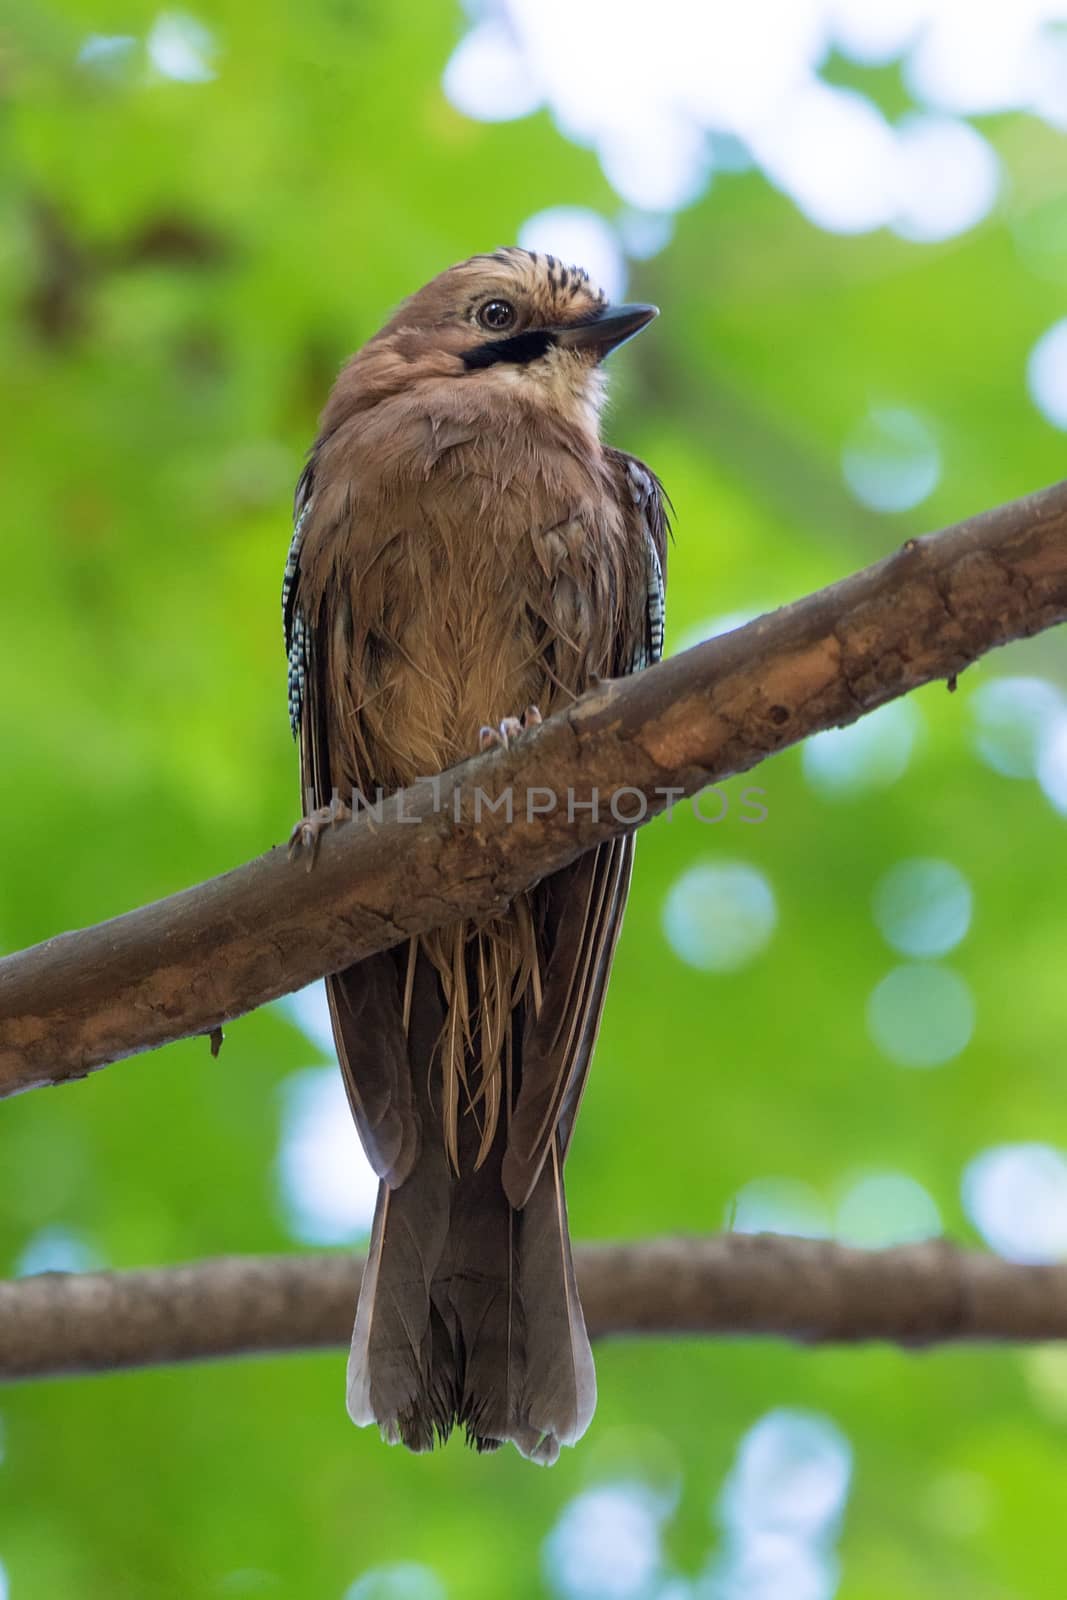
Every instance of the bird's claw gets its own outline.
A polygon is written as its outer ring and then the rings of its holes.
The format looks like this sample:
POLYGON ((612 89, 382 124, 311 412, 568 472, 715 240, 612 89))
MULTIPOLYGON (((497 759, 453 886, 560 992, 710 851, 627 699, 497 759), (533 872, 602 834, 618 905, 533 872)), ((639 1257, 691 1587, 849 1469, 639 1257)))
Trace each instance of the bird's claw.
POLYGON ((303 851, 308 851, 306 869, 309 873, 315 864, 321 835, 330 827, 351 819, 352 811, 334 791, 329 804, 313 811, 299 821, 293 828, 288 843, 288 857, 291 862, 303 851))
POLYGON ((484 725, 479 729, 479 751, 483 753, 497 747, 507 750, 510 746, 512 740, 521 734, 522 726, 516 717, 509 717, 502 720, 498 726, 484 725))
POLYGON ((504 718, 498 726, 483 725, 479 732, 479 751, 483 753, 497 747, 507 750, 513 741, 542 724, 543 718, 537 706, 529 705, 520 719, 513 716, 504 718))

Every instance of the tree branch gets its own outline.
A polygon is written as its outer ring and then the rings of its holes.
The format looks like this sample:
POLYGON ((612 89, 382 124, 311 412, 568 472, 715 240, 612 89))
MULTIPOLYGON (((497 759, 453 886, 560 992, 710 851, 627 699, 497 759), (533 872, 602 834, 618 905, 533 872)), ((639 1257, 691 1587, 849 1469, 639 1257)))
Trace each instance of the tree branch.
MULTIPOLYGON (((1067 1338, 1067 1267, 1021 1265, 939 1241, 870 1252, 820 1241, 774 1236, 725 1235, 708 1239, 662 1239, 626 1245, 584 1245, 576 1250, 580 1289, 591 1336, 772 1335, 807 1343, 889 1341, 908 1347, 964 1341, 1020 1342, 1067 1338)), ((51 1273, 0 1284, 0 1381, 343 1345, 349 1341, 363 1261, 344 1253, 314 1256, 226 1257, 175 1268, 78 1275, 51 1273)))
POLYGON ((1067 487, 1065 483, 916 541, 851 578, 626 680, 604 684, 509 751, 494 752, 402 793, 377 824, 365 816, 325 837, 314 874, 308 875, 279 849, 214 880, 88 930, 68 933, 0 962, 0 1096, 78 1076, 113 1060, 190 1035, 211 1032, 230 1019, 407 937, 455 919, 498 911, 526 885, 621 829, 619 816, 639 812, 644 822, 676 797, 749 769, 767 756, 819 730, 844 724, 934 678, 953 678, 985 651, 1067 619, 1067 487), (477 809, 477 790, 497 795, 508 787, 514 815, 477 809), (550 814, 535 814, 549 794, 557 798, 550 814), (599 817, 582 808, 597 794, 599 817))

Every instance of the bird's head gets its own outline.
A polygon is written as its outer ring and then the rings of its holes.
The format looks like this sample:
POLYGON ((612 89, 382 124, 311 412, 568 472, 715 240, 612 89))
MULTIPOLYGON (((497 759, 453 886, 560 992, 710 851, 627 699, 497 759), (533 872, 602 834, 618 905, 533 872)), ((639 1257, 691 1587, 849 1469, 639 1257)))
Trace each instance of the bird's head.
POLYGON ((600 364, 605 356, 645 327, 657 314, 657 307, 642 304, 612 305, 583 269, 565 265, 552 256, 510 247, 470 259, 446 270, 407 300, 356 360, 366 379, 392 377, 389 387, 408 390, 422 379, 451 379, 467 398, 526 403, 551 410, 574 425, 595 427, 603 392, 600 364))

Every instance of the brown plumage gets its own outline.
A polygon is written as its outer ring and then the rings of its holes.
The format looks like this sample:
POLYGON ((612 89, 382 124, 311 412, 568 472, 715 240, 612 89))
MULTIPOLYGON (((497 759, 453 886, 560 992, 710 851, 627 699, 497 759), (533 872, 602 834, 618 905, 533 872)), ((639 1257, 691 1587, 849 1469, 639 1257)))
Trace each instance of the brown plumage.
MULTIPOLYGON (((609 307, 583 271, 514 248, 458 264, 414 295, 340 373, 297 492, 297 522, 284 588, 293 724, 300 731, 303 786, 311 810, 440 771, 476 751, 481 730, 536 705, 546 717, 602 677, 621 675, 657 658, 661 641, 665 522, 659 485, 645 467, 599 442, 600 359, 654 316, 653 307, 609 307)), ((335 1037, 352 1112, 369 1159, 382 1180, 349 1365, 349 1410, 356 1423, 378 1422, 386 1438, 425 1450, 459 1421, 479 1449, 512 1439, 524 1454, 548 1462, 585 1430, 595 1405, 595 1377, 572 1264, 561 1173, 593 1047, 629 880, 633 841, 612 840, 526 892, 501 917, 446 927, 326 980, 335 1037)))

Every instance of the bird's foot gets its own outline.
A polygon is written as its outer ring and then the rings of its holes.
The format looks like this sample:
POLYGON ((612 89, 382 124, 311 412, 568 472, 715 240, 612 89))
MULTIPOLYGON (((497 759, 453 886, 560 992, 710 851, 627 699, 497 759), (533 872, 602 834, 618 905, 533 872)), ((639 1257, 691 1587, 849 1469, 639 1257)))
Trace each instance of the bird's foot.
POLYGON ((288 855, 291 862, 303 851, 308 851, 306 869, 309 873, 315 863, 321 836, 328 828, 351 819, 351 808, 340 799, 338 792, 334 790, 329 804, 313 811, 298 822, 292 830, 288 844, 288 855))
POLYGON ((498 726, 484 725, 479 731, 479 752, 484 752, 497 747, 508 749, 513 741, 542 724, 543 718, 537 706, 531 704, 526 709, 521 718, 511 717, 504 718, 498 726))

